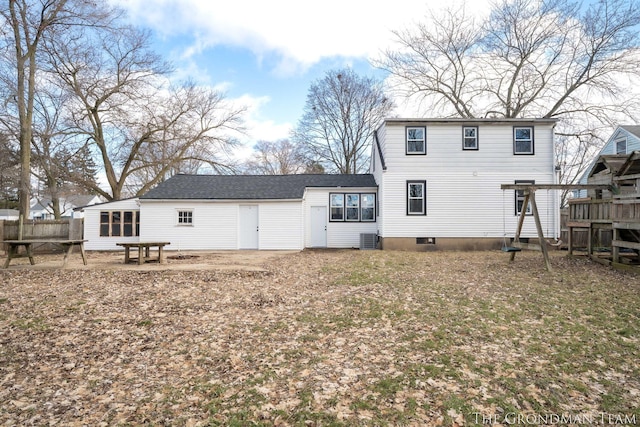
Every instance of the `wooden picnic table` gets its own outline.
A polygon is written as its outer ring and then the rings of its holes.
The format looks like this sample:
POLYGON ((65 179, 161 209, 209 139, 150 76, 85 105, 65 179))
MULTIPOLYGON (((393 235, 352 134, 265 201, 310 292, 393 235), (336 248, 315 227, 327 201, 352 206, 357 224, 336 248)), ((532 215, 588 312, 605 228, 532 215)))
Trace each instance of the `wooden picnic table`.
POLYGON ((138 256, 137 263, 140 265, 150 261, 156 261, 161 264, 164 264, 163 250, 164 246, 169 245, 171 242, 129 242, 125 243, 116 243, 117 245, 125 248, 125 258, 124 263, 126 264, 130 262, 130 248, 138 248, 138 256), (150 248, 158 247, 158 259, 150 258, 150 248))
POLYGON ((33 257, 33 246, 39 244, 56 244, 62 246, 64 249, 63 267, 67 266, 69 255, 72 253, 74 246, 79 246, 84 265, 87 265, 87 262, 83 244, 87 240, 82 240, 78 239, 74 240, 56 239, 34 239, 32 240, 5 240, 1 242, 8 245, 8 255, 3 267, 3 268, 7 269, 12 259, 23 257, 28 257, 31 265, 35 265, 35 261, 33 257), (20 245, 24 247, 26 251, 26 255, 22 255, 18 253, 20 245))

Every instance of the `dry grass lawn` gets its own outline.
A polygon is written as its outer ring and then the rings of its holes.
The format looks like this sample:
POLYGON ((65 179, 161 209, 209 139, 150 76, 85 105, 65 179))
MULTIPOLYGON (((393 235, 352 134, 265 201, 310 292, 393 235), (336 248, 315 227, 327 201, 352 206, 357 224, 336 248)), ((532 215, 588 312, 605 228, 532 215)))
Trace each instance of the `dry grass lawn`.
POLYGON ((332 426, 520 424, 617 424, 640 424, 640 276, 618 272, 583 259, 569 259, 561 252, 553 253, 553 272, 546 272, 539 253, 521 252, 512 265, 502 252, 451 252, 419 253, 345 250, 271 254, 260 268, 171 268, 179 264, 141 269, 75 268, 64 269, 12 268, 0 272, 0 425, 123 425, 230 426, 271 425, 332 426))

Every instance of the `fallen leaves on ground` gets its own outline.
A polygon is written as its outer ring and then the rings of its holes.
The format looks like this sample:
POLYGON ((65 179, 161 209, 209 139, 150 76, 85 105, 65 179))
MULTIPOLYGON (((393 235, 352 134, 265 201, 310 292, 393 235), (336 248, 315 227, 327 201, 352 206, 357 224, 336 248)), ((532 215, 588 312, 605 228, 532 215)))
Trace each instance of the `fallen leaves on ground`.
POLYGON ((490 420, 510 424, 508 415, 557 414, 601 417, 604 413, 632 417, 640 423, 640 281, 637 275, 618 272, 591 262, 553 253, 553 272, 545 272, 539 253, 521 253, 512 264, 501 252, 448 252, 416 253, 375 251, 329 250, 286 254, 269 260, 262 271, 226 270, 163 270, 149 271, 73 270, 8 270, 0 273, 0 424, 7 425, 318 425, 466 425, 490 420))

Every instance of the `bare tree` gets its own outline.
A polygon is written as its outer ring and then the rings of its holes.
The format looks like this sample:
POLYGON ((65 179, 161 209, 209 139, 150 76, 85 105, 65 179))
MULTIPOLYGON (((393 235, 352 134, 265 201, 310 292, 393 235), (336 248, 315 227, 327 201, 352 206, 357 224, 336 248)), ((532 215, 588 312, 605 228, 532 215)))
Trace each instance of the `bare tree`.
POLYGON ((392 102, 385 96, 381 82, 373 78, 359 76, 350 68, 339 70, 333 70, 326 73, 325 77, 312 83, 308 93, 303 115, 293 133, 293 141, 302 145, 309 151, 311 157, 323 162, 329 170, 347 174, 357 173, 367 168, 368 153, 374 130, 394 107, 392 102))
POLYGON ((20 162, 18 150, 12 143, 13 139, 9 138, 6 133, 0 131, 0 206, 3 208, 13 208, 18 206, 18 196, 17 189, 19 188, 20 172, 20 162))
POLYGON ((221 155, 234 141, 230 134, 238 129, 243 108, 230 106, 221 93, 189 83, 177 88, 169 86, 166 77, 172 69, 149 49, 149 35, 132 27, 112 27, 66 33, 65 43, 51 46, 48 51, 52 59, 53 70, 76 97, 72 117, 76 127, 96 149, 107 179, 109 191, 96 186, 94 190, 108 200, 118 200, 124 196, 141 194, 191 161, 202 162, 222 170, 226 165, 221 155))
POLYGON ((43 42, 55 26, 73 24, 79 25, 88 23, 90 18, 98 17, 96 4, 89 0, 54 0, 42 1, 20 0, 8 0, 0 9, 0 24, 3 28, 4 58, 9 64, 4 71, 12 70, 9 74, 3 74, 4 90, 12 95, 8 104, 14 105, 18 125, 17 134, 20 150, 20 182, 19 193, 21 214, 27 218, 30 208, 31 154, 32 131, 34 104, 37 82, 37 75, 40 65, 39 56, 43 42))
POLYGON ((478 22, 465 14, 464 8, 431 15, 428 20, 409 29, 394 32, 400 47, 386 52, 376 65, 390 71, 395 88, 403 95, 416 99, 434 112, 444 116, 469 118, 482 117, 538 117, 559 119, 558 134, 564 137, 558 164, 576 166, 562 178, 569 183, 583 167, 591 148, 602 144, 601 128, 609 129, 618 120, 638 120, 638 97, 631 92, 631 81, 640 77, 638 63, 640 48, 640 3, 636 0, 603 0, 585 5, 569 0, 507 0, 495 5, 484 22, 478 22))
POLYGON ((259 141, 254 147, 254 152, 251 158, 245 163, 244 168, 247 174, 279 175, 283 175, 303 173, 307 168, 309 161, 302 152, 299 146, 286 139, 282 139, 274 142, 268 141, 259 141))

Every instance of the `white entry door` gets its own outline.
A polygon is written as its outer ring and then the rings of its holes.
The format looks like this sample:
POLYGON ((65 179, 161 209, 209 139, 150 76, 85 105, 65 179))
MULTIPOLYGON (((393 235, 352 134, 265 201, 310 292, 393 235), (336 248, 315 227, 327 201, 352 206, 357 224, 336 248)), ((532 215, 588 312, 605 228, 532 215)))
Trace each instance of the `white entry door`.
POLYGON ((311 247, 327 247, 327 217, 326 206, 312 206, 311 209, 311 247))
POLYGON ((259 226, 258 205, 240 205, 240 234, 239 249, 258 249, 259 226))

